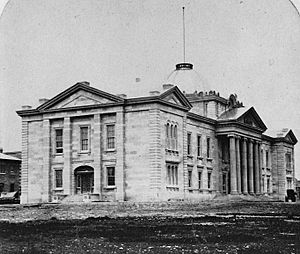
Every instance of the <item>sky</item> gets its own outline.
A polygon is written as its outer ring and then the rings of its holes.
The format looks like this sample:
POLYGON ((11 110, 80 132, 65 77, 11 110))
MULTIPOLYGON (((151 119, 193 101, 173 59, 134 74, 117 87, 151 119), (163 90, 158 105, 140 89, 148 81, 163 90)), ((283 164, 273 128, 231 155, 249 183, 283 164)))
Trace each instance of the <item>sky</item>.
MULTIPOLYGON (((6 151, 21 150, 21 120, 15 112, 23 105, 37 106, 39 98, 51 98, 79 81, 89 81, 93 87, 116 94, 124 93, 130 95, 159 89, 169 74, 175 69, 175 64, 183 61, 182 50, 182 6, 185 6, 186 36, 186 60, 191 63, 212 90, 218 91, 222 96, 227 97, 234 92, 245 105, 254 107, 269 129, 291 128, 300 141, 300 16, 295 6, 300 7, 300 0, 294 0, 294 5, 288 0, 215 0, 122 0, 63 0, 12 0, 8 1, 0 0, 0 11, 3 10, 0 19, 0 97, 1 102, 0 121, 0 145, 6 151), (135 83, 136 78, 140 78, 141 82, 135 83)), ((300 144, 295 146, 297 178, 300 178, 300 144)))

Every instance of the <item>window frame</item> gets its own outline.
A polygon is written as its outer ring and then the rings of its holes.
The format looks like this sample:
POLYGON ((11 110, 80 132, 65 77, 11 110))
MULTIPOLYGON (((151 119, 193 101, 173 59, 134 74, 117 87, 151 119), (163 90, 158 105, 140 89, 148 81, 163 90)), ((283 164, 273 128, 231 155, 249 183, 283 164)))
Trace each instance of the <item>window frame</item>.
POLYGON ((203 178, 203 174, 202 170, 198 170, 198 177, 197 175, 198 179, 198 189, 201 190, 203 189, 203 183, 202 182, 203 178))
POLYGON ((106 150, 109 151, 114 151, 116 148, 116 127, 115 123, 107 123, 106 125, 105 123, 106 139, 106 150), (113 136, 109 136, 109 127, 113 127, 113 134, 114 134, 113 136), (109 147, 109 139, 113 139, 113 147, 109 147))
POLYGON ((187 154, 188 156, 192 156, 192 134, 191 132, 187 132, 187 154))
POLYGON ((202 158, 202 136, 201 134, 197 134, 197 157, 202 158))
POLYGON ((54 169, 54 189, 58 190, 59 189, 63 189, 63 169, 61 168, 56 168, 58 169, 54 169), (58 179, 58 174, 56 173, 61 172, 61 179, 58 179), (58 183, 58 180, 60 180, 60 185, 56 184, 58 183))
POLYGON ((188 167, 188 188, 192 188, 193 186, 193 167, 189 166, 188 167))
POLYGON ((168 187, 178 187, 178 164, 174 163, 166 163, 166 168, 167 172, 166 177, 167 175, 167 182, 166 180, 167 186, 168 187))
POLYGON ((212 190, 212 170, 208 170, 207 173, 207 186, 208 190, 212 190))
POLYGON ((80 148, 80 153, 88 153, 90 150, 90 125, 80 125, 79 128, 80 143, 79 141, 80 148), (81 149, 83 148, 83 139, 82 135, 83 135, 82 131, 83 129, 87 129, 87 138, 85 139, 84 140, 87 140, 87 144, 84 144, 85 145, 87 146, 87 149, 81 149))
POLYGON ((208 159, 211 158, 211 138, 210 137, 206 137, 206 155, 208 159))
POLYGON ((106 168, 106 188, 115 188, 116 186, 116 166, 114 165, 107 165, 106 168), (113 176, 109 176, 109 169, 113 169, 113 176), (115 184, 110 184, 110 180, 108 179, 111 177, 113 177, 113 183, 115 184))
POLYGON ((64 133, 62 132, 64 132, 62 127, 56 127, 58 128, 54 128, 54 137, 55 135, 54 144, 55 154, 63 154, 63 144, 64 146, 63 141, 64 133), (61 141, 58 141, 57 139, 58 135, 57 134, 58 131, 61 131, 61 141), (61 147, 57 146, 57 143, 60 142, 61 142, 61 147), (61 151, 58 151, 58 149, 61 149, 61 151))

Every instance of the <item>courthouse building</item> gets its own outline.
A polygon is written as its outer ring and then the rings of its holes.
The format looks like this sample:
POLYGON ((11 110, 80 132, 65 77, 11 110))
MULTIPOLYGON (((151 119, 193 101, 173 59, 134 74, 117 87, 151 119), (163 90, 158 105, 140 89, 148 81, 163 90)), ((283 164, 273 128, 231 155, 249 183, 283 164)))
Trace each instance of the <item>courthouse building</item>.
POLYGON ((210 199, 218 195, 266 195, 283 200, 287 189, 295 189, 294 176, 294 146, 298 141, 290 129, 283 129, 277 132, 267 132, 267 128, 254 107, 247 107, 237 100, 237 96, 233 94, 226 99, 214 91, 203 91, 203 85, 197 82, 197 76, 191 63, 178 64, 161 91, 152 91, 146 96, 130 98, 123 94, 114 95, 92 87, 88 82, 79 82, 49 100, 44 99, 40 100, 41 104, 36 108, 25 106, 17 112, 22 119, 22 160, 21 203, 50 202, 65 202, 94 200, 103 201, 145 201, 196 200, 210 199))

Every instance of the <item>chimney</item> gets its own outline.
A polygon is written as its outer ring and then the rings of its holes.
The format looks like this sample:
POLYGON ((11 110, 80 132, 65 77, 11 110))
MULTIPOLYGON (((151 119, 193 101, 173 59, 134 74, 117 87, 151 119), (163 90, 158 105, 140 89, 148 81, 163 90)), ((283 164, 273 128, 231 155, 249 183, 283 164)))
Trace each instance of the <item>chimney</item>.
POLYGON ((151 91, 149 92, 150 96, 157 96, 161 93, 160 92, 155 90, 156 91, 151 91))
POLYGON ((22 110, 28 110, 32 109, 32 106, 28 105, 23 105, 22 108, 22 110))
POLYGON ((127 98, 127 95, 125 94, 117 94, 117 96, 122 98, 125 99, 127 98))
POLYGON ((40 98, 39 101, 39 105, 41 105, 47 102, 49 99, 45 98, 40 98))
POLYGON ((173 87, 175 86, 172 84, 163 84, 163 90, 168 90, 172 88, 173 87))

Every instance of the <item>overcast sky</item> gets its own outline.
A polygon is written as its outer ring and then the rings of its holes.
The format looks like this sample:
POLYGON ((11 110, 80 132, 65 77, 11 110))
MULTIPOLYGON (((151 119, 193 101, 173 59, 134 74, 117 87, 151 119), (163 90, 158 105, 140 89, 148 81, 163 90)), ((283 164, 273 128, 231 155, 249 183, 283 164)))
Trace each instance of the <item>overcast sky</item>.
MULTIPOLYGON (((50 98, 79 81, 89 81, 93 87, 109 92, 131 94, 136 91, 143 92, 158 89, 172 71, 177 63, 182 62, 182 6, 186 6, 186 61, 191 62, 212 90, 218 90, 223 97, 228 97, 230 93, 236 93, 246 106, 254 106, 269 129, 292 128, 300 141, 300 15, 289 0, 171 0, 167 1, 139 0, 114 1, 110 0, 26 0, 10 0, 5 7, 0 20, 0 91, 1 97, 0 134, 0 144, 6 151, 21 150, 21 122, 15 111, 23 105, 37 106, 38 99, 43 97, 50 98), (138 83, 134 83, 137 76, 142 80, 138 83)), ((298 160, 297 172, 300 178, 300 160, 298 160)), ((297 144, 297 154, 300 159, 300 144, 297 144)), ((4 6, 7 1, 0 1, 0 9, 4 6)))

